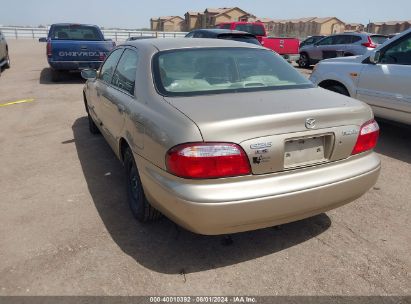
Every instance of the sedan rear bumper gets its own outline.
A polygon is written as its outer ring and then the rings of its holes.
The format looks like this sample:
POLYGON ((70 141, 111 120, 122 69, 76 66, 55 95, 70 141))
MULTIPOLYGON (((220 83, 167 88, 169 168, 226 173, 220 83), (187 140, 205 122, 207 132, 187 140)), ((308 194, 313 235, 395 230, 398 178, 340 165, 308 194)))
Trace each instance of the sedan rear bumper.
POLYGON ((188 180, 175 177, 135 155, 146 196, 152 205, 174 221, 187 229, 200 234, 213 235, 239 232, 258 229, 282 224, 313 216, 348 203, 359 197, 375 184, 378 178, 380 169, 380 161, 375 153, 367 153, 363 155, 358 155, 347 160, 328 164, 323 166, 265 175, 211 180, 188 180))

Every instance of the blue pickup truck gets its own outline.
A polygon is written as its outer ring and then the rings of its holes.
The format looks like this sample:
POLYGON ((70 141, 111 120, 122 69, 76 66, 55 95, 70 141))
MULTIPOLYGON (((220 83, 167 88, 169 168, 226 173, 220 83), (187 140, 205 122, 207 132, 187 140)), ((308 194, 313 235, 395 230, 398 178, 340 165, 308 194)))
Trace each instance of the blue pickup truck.
POLYGON ((52 70, 52 81, 57 81, 61 80, 62 72, 67 71, 77 71, 88 68, 98 69, 100 65, 105 59, 108 54, 116 45, 113 41, 105 39, 103 34, 99 28, 95 25, 75 24, 62 23, 51 25, 47 38, 40 38, 39 42, 47 42, 47 56, 48 62, 52 70))

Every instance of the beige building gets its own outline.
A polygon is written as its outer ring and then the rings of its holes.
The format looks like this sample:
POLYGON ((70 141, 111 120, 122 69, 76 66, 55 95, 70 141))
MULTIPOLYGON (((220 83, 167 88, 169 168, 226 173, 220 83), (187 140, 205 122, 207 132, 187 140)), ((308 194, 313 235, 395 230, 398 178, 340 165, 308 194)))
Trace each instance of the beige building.
POLYGON ((372 33, 383 34, 392 34, 399 33, 408 29, 411 28, 411 20, 407 20, 409 21, 393 21, 381 22, 369 23, 367 27, 367 31, 372 33))
POLYGON ((254 21, 258 18, 237 7, 230 8, 208 8, 203 12, 197 12, 189 11, 185 13, 184 30, 189 31, 199 28, 214 28, 218 25, 225 22, 246 21, 254 21))
POLYGON ((313 17, 306 17, 304 18, 295 19, 279 20, 274 20, 268 21, 263 18, 258 20, 264 23, 268 32, 273 36, 284 37, 293 37, 304 38, 309 36, 318 35, 327 35, 344 32, 345 28, 345 23, 335 17, 327 17, 323 18, 313 17))
POLYGON ((201 28, 202 13, 200 12, 187 11, 185 15, 185 31, 191 31, 192 29, 201 28))
POLYGON ((153 31, 158 31, 175 32, 184 31, 185 29, 185 21, 182 17, 178 16, 162 16, 164 17, 155 18, 151 18, 150 21, 150 29, 153 31))
POLYGON ((245 11, 237 7, 231 8, 207 8, 200 16, 200 28, 213 28, 222 23, 227 22, 243 21, 247 21, 251 15, 245 11))
POLYGON ((347 23, 345 26, 345 31, 348 32, 363 32, 365 29, 365 25, 364 25, 360 23, 347 23))

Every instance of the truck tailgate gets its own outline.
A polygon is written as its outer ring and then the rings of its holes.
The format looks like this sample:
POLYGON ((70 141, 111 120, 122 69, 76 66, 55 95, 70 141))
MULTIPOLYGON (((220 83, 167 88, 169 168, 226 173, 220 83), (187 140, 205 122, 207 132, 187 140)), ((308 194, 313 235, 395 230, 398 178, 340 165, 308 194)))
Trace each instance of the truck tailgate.
POLYGON ((280 38, 270 37, 267 37, 263 38, 263 46, 270 49, 275 51, 276 52, 281 55, 290 54, 298 54, 299 52, 299 40, 295 38, 280 38))
POLYGON ((109 41, 86 41, 64 40, 52 40, 51 43, 52 52, 51 60, 54 61, 103 61, 113 47, 113 42, 109 41))

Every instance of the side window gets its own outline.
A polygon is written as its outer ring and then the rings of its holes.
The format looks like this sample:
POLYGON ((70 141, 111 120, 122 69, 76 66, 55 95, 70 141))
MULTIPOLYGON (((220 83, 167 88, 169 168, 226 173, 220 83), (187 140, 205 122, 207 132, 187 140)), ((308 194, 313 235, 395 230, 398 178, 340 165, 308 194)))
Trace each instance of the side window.
POLYGON ((360 41, 363 39, 359 36, 351 36, 352 38, 351 39, 351 43, 355 43, 360 41))
POLYGON ((311 44, 314 43, 314 38, 310 38, 308 39, 303 43, 307 44, 311 44))
POLYGON ((194 38, 204 38, 204 34, 201 32, 197 32, 194 34, 194 38))
MULTIPOLYGON (((345 38, 350 38, 348 37, 350 36, 346 36, 340 35, 342 36, 335 36, 334 35, 332 44, 335 45, 347 44, 347 39, 345 38)), ((350 40, 348 39, 348 40, 349 42, 350 40)))
POLYGON ((195 33, 193 32, 188 33, 185 37, 186 38, 193 38, 195 33))
POLYGON ((117 87, 125 91, 134 96, 134 92, 136 76, 138 59, 138 55, 136 51, 130 49, 126 49, 123 54, 119 62, 112 78, 112 84, 117 87))
POLYGON ((333 43, 333 38, 335 37, 329 37, 325 38, 318 43, 318 45, 322 46, 325 45, 332 45, 333 43))
POLYGON ((101 68, 98 78, 107 83, 111 83, 112 76, 117 64, 120 57, 124 50, 125 49, 118 49, 114 51, 113 51, 106 60, 101 68))
POLYGON ((411 65, 411 36, 410 34, 407 38, 400 40, 396 42, 392 45, 388 47, 382 56, 380 62, 383 63, 388 64, 411 65))

